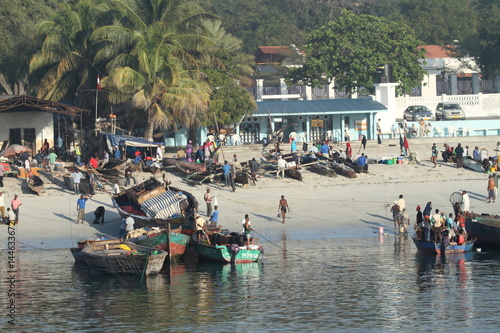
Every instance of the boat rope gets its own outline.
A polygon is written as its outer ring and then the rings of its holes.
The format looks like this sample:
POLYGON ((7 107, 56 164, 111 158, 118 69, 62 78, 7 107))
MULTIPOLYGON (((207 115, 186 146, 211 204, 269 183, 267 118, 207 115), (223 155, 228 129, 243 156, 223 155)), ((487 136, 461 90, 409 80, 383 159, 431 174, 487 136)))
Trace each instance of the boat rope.
POLYGON ((149 262, 149 257, 151 256, 151 252, 149 252, 148 251, 147 256, 142 272, 140 282, 142 283, 145 277, 146 272, 149 262))
POLYGON ((307 261, 312 262, 329 267, 334 268, 343 268, 345 267, 335 265, 331 265, 323 262, 308 258, 305 257, 286 249, 283 247, 270 240, 258 232, 254 230, 252 231, 261 237, 268 242, 282 250, 292 255, 307 261))
MULTIPOLYGON (((335 268, 345 268, 341 266, 327 264, 323 262, 308 258, 305 257, 286 249, 283 247, 272 241, 263 235, 258 232, 254 230, 252 230, 253 232, 271 244, 284 251, 292 255, 302 259, 308 261, 323 265, 328 267, 335 268)), ((230 220, 227 215, 225 215, 226 219, 230 220)), ((237 222, 233 221, 235 224, 239 224, 237 222)))

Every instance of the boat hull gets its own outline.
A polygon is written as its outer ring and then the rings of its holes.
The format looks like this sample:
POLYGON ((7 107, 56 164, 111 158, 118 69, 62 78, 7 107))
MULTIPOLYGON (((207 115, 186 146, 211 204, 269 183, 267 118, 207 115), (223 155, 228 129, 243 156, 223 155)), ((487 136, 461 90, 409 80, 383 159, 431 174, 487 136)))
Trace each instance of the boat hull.
POLYGON ((171 259, 177 259, 181 257, 185 252, 188 244, 190 240, 189 236, 173 231, 171 231, 168 236, 164 233, 158 234, 141 240, 133 241, 135 243, 142 246, 151 247, 165 251, 169 251, 171 259))
POLYGON ((468 233, 472 237, 477 238, 477 244, 483 246, 500 247, 500 217, 490 216, 476 216, 471 219, 466 219, 466 229, 468 233))
POLYGON ((472 251, 473 245, 474 247, 475 240, 471 240, 459 245, 448 245, 446 246, 440 243, 436 243, 432 241, 426 241, 420 240, 413 238, 415 245, 419 251, 427 253, 436 254, 441 254, 462 253, 472 251))
POLYGON ((34 192, 38 195, 40 195, 40 193, 43 189, 44 187, 44 183, 41 178, 35 175, 32 175, 28 181, 28 186, 30 189, 30 190, 34 192))
POLYGON ((484 173, 484 168, 483 170, 482 164, 472 159, 464 159, 463 162, 463 166, 466 168, 477 172, 484 173))
POLYGON ((83 256, 87 264, 90 268, 99 272, 116 275, 153 275, 159 273, 168 254, 166 251, 140 246, 130 242, 123 242, 133 251, 122 250, 118 248, 121 243, 108 244, 108 248, 94 244, 87 245, 82 251, 83 256))
POLYGON ((215 245, 207 244, 200 242, 196 241, 196 233, 192 237, 196 253, 200 259, 216 262, 229 263, 231 262, 236 263, 250 263, 258 261, 262 253, 260 249, 258 250, 242 249, 238 251, 233 251, 229 246, 225 245, 215 245))

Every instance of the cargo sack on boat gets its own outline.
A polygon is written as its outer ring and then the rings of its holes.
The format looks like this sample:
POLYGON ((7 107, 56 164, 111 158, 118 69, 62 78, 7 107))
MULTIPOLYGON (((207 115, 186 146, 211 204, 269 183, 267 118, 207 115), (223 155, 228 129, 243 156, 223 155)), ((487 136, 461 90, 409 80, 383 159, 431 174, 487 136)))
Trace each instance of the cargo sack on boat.
POLYGON ((155 218, 168 218, 182 213, 180 202, 185 198, 182 196, 170 191, 167 191, 162 193, 143 202, 141 206, 142 210, 148 217, 155 218))

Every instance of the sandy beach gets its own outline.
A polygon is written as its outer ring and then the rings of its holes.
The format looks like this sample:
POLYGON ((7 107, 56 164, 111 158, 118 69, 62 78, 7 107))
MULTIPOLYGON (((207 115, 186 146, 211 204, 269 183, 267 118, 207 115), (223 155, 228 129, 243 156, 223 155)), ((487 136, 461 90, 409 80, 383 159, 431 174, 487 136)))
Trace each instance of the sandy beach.
MULTIPOLYGON (((471 199, 471 210, 477 213, 497 213, 499 203, 486 203, 487 174, 464 169, 457 169, 455 164, 444 163, 438 158, 438 167, 434 168, 429 161, 431 146, 435 142, 440 150, 445 142, 454 147, 460 142, 464 146, 469 145, 471 154, 475 146, 484 147, 492 154, 500 137, 466 137, 410 139, 410 151, 417 153, 420 162, 416 164, 387 165, 371 163, 368 174, 359 174, 354 180, 343 177, 330 178, 303 170, 303 182, 287 178, 275 180, 275 174, 267 173, 260 177, 256 186, 238 187, 235 193, 216 184, 190 186, 182 182, 182 178, 174 174, 167 173, 172 185, 190 192, 196 196, 200 204, 200 213, 204 215, 206 207, 202 199, 207 187, 217 197, 220 211, 220 223, 224 228, 239 232, 244 214, 250 214, 251 222, 260 240, 342 238, 378 237, 379 226, 383 226, 388 238, 393 234, 392 216, 388 206, 403 193, 410 216, 414 218, 416 205, 425 206, 426 201, 432 201, 433 206, 448 213, 452 211, 449 197, 454 191, 467 190, 471 199), (291 210, 284 225, 277 216, 280 195, 285 195, 291 210)), ((121 219, 112 205, 109 194, 99 191, 86 205, 86 224, 75 224, 77 195, 61 184, 62 177, 51 181, 52 176, 44 174, 45 190, 40 196, 30 192, 24 179, 5 177, 3 191, 7 208, 14 194, 18 194, 21 201, 19 224, 15 227, 15 239, 20 250, 67 248, 74 246, 78 240, 99 237, 118 237, 121 219), (92 224, 95 209, 102 204, 106 208, 105 225, 92 224)), ((369 140, 365 151, 360 149, 360 141, 352 141, 353 153, 364 152, 370 159, 399 154, 399 140, 384 140, 381 145, 369 140)), ((253 157, 260 158, 261 145, 225 147, 223 151, 226 159, 236 153, 239 161, 249 160, 253 157)), ((0 249, 6 249, 8 226, 3 226, 4 230, 0 234, 0 249)), ((137 172, 136 177, 140 181, 147 179, 151 174, 137 172)), ((285 152, 289 152, 289 145, 282 145, 285 152)))

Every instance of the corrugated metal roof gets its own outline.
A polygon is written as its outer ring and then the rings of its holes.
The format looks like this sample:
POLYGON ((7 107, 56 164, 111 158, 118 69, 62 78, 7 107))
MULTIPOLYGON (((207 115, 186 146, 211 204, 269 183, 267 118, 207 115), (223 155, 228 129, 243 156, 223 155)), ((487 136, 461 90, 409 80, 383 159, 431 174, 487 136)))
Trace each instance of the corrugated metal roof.
POLYGON ((339 99, 313 100, 263 101, 257 102, 258 110, 252 115, 257 116, 263 116, 268 114, 268 112, 273 115, 320 114, 345 113, 386 112, 387 111, 387 107, 380 103, 369 98, 359 98, 357 99, 339 99))

